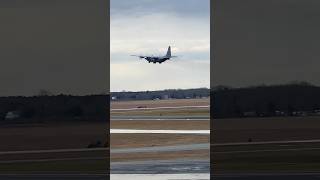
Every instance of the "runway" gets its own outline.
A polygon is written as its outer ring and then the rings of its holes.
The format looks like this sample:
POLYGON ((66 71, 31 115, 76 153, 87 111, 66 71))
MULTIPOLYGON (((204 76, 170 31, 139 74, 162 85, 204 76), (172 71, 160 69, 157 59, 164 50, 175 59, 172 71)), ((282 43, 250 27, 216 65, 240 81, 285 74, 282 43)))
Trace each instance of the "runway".
POLYGON ((251 142, 229 143, 222 143, 212 144, 210 145, 213 150, 214 150, 213 153, 217 155, 220 154, 231 154, 252 153, 261 153, 284 152, 315 151, 320 150, 320 140, 318 139, 314 139, 310 140, 305 140, 283 141, 279 141, 251 142))
POLYGON ((210 134, 210 130, 148 130, 130 129, 110 129, 110 133, 113 134, 210 134))
POLYGON ((308 139, 304 140, 296 140, 280 141, 272 141, 250 142, 245 142, 229 143, 216 143, 210 145, 212 146, 226 146, 243 145, 259 145, 276 144, 287 144, 304 143, 320 143, 320 139, 308 139))
POLYGON ((153 180, 209 180, 210 178, 210 174, 206 173, 199 173, 195 174, 187 173, 185 174, 111 174, 111 180, 122 180, 126 179, 135 180, 140 180, 144 179, 153 180))
POLYGON ((22 174, 1 174, 0 177, 1 180, 45 180, 43 179, 48 180, 106 180, 107 178, 107 174, 26 174, 20 173, 22 174))
POLYGON ((111 116, 111 120, 113 121, 114 120, 118 121, 123 120, 141 120, 152 121, 159 120, 163 121, 182 120, 210 120, 210 117, 208 116, 191 115, 187 116, 177 116, 179 115, 171 116, 143 116, 139 115, 131 116, 113 116, 115 115, 111 116))
POLYGON ((22 154, 32 154, 49 153, 59 153, 82 152, 102 151, 105 151, 109 148, 76 148, 72 149, 58 149, 40 150, 34 150, 16 151, 0 151, 0 155, 5 155, 22 154))
POLYGON ((263 180, 319 180, 320 178, 320 173, 265 173, 247 174, 243 173, 245 174, 221 174, 213 175, 213 178, 216 180, 258 180, 256 179, 263 180))
POLYGON ((175 106, 159 107, 154 107, 150 108, 146 107, 138 108, 139 107, 133 108, 124 108, 114 109, 110 109, 110 111, 128 111, 143 110, 152 110, 167 109, 179 109, 194 108, 210 108, 210 105, 205 105, 207 106, 175 106))
POLYGON ((111 162, 111 174, 180 174, 184 174, 188 173, 193 174, 206 173, 207 175, 210 171, 210 164, 209 160, 205 159, 206 160, 192 159, 177 159, 173 160, 159 160, 141 161, 119 162, 111 162))
POLYGON ((139 153, 158 152, 167 152, 182 151, 201 150, 210 148, 210 144, 208 143, 204 143, 200 144, 196 144, 182 145, 162 146, 149 147, 133 148, 127 148, 111 149, 111 154, 128 153, 139 153))

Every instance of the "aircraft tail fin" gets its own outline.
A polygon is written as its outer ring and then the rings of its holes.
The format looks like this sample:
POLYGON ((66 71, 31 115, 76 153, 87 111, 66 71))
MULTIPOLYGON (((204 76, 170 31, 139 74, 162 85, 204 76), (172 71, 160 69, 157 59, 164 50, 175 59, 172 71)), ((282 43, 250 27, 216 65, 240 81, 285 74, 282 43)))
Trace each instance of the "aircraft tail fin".
POLYGON ((166 55, 166 57, 171 57, 171 47, 169 45, 166 55))

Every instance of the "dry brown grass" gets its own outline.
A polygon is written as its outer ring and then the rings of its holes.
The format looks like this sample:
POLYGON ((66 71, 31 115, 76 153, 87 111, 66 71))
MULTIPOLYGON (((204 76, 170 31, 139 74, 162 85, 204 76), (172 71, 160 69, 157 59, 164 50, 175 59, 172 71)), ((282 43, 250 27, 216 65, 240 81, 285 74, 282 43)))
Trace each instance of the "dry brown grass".
POLYGON ((205 130, 210 129, 210 121, 208 120, 154 120, 150 121, 146 120, 114 120, 116 121, 111 121, 111 128, 118 129, 152 129, 171 130, 169 129, 176 130, 205 130))
POLYGON ((165 160, 169 159, 186 158, 208 159, 209 159, 210 154, 209 150, 194 150, 192 151, 186 151, 172 152, 152 153, 140 153, 120 154, 112 154, 111 157, 111 161, 114 162, 128 161, 147 160, 165 160))
POLYGON ((228 119, 223 119, 213 120, 213 141, 218 143, 223 142, 245 142, 250 138, 254 141, 269 141, 292 140, 316 139, 320 139, 320 117, 274 117, 270 118, 250 118, 228 119))
POLYGON ((111 104, 111 109, 133 108, 135 108, 138 106, 155 107, 163 107, 170 106, 168 107, 183 106, 200 106, 209 105, 210 103, 210 99, 208 98, 204 98, 206 99, 180 99, 160 100, 156 100, 136 101, 112 101, 111 104))
POLYGON ((182 109, 164 109, 150 110, 144 109, 125 111, 111 111, 111 116, 154 116, 189 116, 202 115, 209 116, 210 110, 209 108, 184 108, 182 109))
POLYGON ((111 134, 111 148, 123 148, 142 147, 161 146, 176 145, 183 144, 204 143, 209 143, 209 139, 210 139, 209 135, 198 135, 176 134, 111 134))
POLYGON ((73 123, 52 123, 27 125, 11 126, 0 126, 0 143, 1 141, 0 151, 27 150, 51 149, 78 148, 85 148, 90 143, 99 140, 103 143, 106 141, 107 135, 107 123, 98 123, 77 122, 73 123))

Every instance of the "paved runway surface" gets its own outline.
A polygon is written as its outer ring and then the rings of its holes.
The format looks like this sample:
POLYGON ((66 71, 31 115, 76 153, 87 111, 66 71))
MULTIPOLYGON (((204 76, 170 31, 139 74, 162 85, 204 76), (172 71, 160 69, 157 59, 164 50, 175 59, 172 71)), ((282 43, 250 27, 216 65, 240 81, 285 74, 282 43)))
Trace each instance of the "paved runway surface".
POLYGON ((209 173, 210 171, 210 164, 209 159, 207 160, 195 160, 187 159, 189 160, 183 159, 174 160, 158 160, 129 162, 112 162, 111 165, 111 173, 114 174, 168 174, 175 173, 173 174, 180 173, 209 173))
POLYGON ((111 174, 111 180, 209 180, 210 178, 210 174, 206 173, 196 174, 187 173, 189 174, 111 174))
POLYGON ((113 134, 148 134, 210 134, 210 130, 151 130, 127 129, 110 129, 110 133, 113 134))
POLYGON ((70 174, 66 175, 60 174, 62 175, 56 174, 15 174, 11 174, 9 175, 0 175, 0 179, 3 180, 105 180, 107 179, 107 175, 90 175, 84 174, 86 175, 80 174, 70 174))
POLYGON ((320 173, 301 173, 275 174, 277 173, 273 174, 269 173, 271 174, 235 174, 219 175, 213 176, 213 179, 216 180, 320 180, 320 173))
POLYGON ((196 108, 209 108, 210 106, 211 105, 206 105, 204 106, 174 106, 158 107, 153 107, 149 108, 147 107, 139 108, 137 107, 133 108, 129 108, 113 109, 115 108, 111 109, 109 110, 111 111, 129 111, 144 110, 152 110, 167 109, 180 109, 193 108, 191 109, 196 108))
POLYGON ((209 143, 200 143, 198 144, 179 145, 165 146, 158 146, 150 147, 132 148, 127 148, 111 149, 111 154, 126 153, 140 153, 157 152, 169 152, 180 151, 184 151, 189 150, 187 151, 194 150, 199 150, 208 149, 209 151, 210 145, 209 143))
POLYGON ((167 121, 176 120, 210 120, 210 117, 208 116, 192 115, 184 116, 177 116, 179 115, 173 116, 142 116, 139 115, 135 116, 111 116, 111 120, 113 121, 114 120, 120 121, 118 120, 146 120, 150 121, 157 120, 169 120, 167 121))

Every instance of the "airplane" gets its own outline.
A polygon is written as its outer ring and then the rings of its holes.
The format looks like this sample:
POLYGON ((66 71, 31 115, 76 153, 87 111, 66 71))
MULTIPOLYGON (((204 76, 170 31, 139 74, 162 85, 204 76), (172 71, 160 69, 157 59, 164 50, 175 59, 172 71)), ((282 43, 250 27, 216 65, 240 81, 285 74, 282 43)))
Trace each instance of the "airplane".
POLYGON ((165 61, 170 59, 171 58, 178 57, 176 56, 171 56, 171 48, 169 45, 167 52, 165 56, 149 56, 133 55, 130 56, 136 56, 140 58, 140 59, 144 59, 148 61, 149 63, 153 62, 154 64, 158 63, 161 64, 162 62, 166 62, 165 61))

